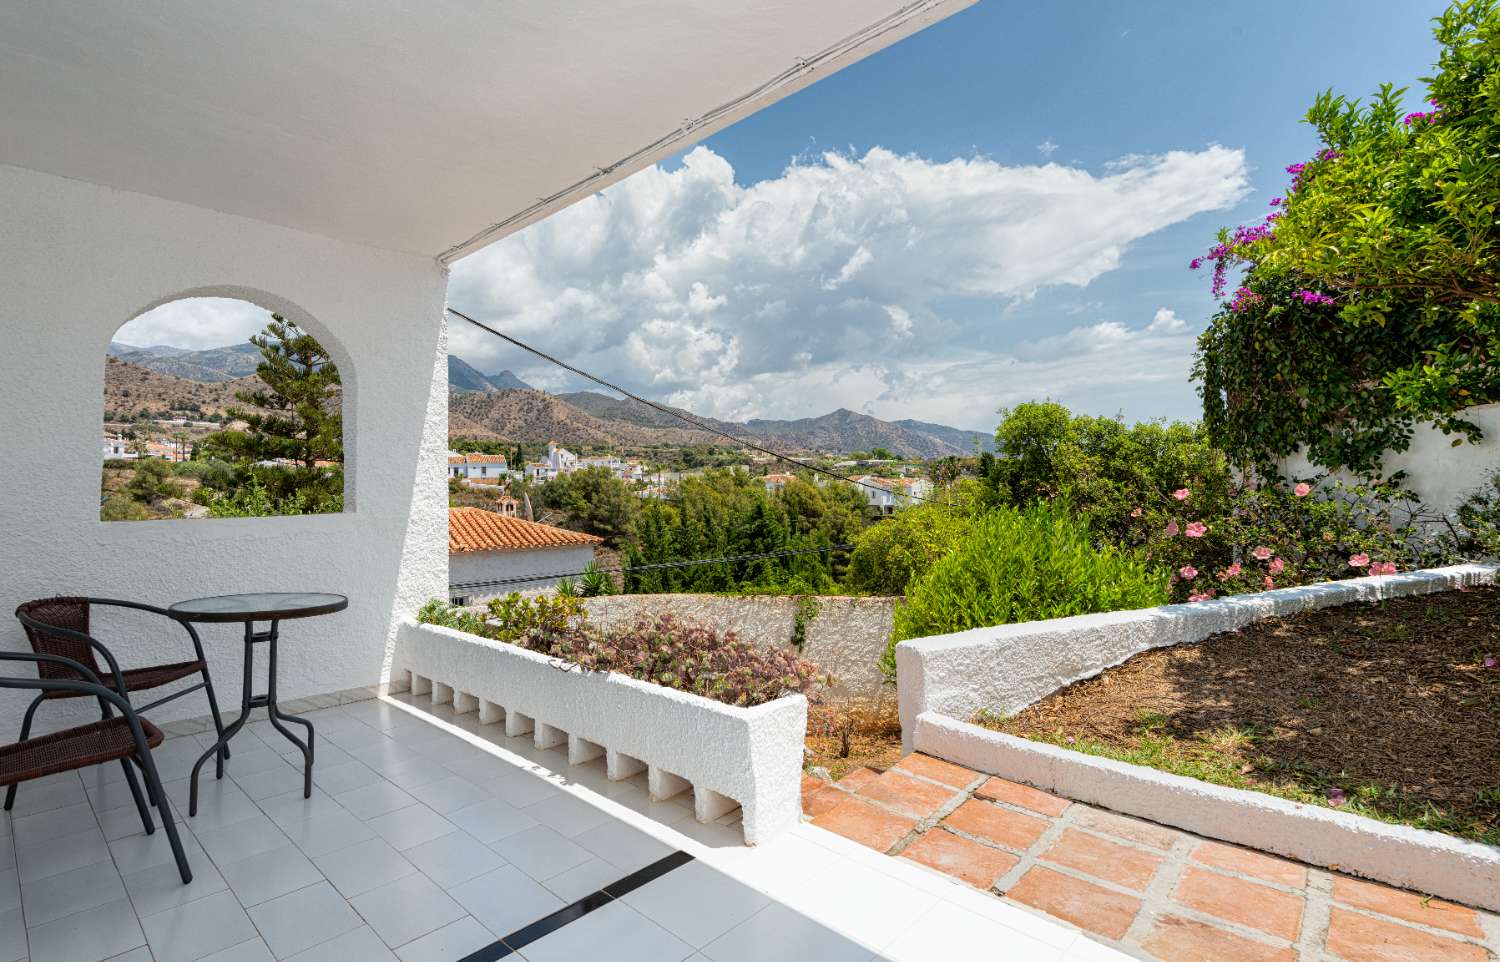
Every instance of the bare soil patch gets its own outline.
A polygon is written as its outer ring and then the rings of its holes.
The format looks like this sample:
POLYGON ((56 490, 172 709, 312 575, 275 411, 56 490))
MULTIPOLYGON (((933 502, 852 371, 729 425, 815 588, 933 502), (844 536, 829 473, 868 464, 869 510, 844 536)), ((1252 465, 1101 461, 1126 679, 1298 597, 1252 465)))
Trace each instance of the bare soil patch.
POLYGON ((1010 719, 981 716, 977 722, 1008 733, 1191 776, 1500 844, 1500 640, 1500 588, 1485 587, 1369 604, 1349 605, 1264 621, 1196 643, 1144 653, 1098 676, 1063 689, 1010 719))
POLYGON ((863 767, 883 771, 901 759, 901 731, 896 699, 893 694, 876 700, 848 699, 810 705, 806 741, 805 768, 824 768, 835 781, 848 773, 863 767))

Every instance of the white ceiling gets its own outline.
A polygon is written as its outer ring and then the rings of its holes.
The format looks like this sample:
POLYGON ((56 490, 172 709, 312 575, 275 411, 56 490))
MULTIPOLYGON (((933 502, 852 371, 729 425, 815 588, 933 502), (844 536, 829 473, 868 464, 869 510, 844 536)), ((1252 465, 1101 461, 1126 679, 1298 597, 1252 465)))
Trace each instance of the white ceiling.
POLYGON ((452 259, 522 226, 966 5, 974 0, 289 0, 70 0, 0 5, 0 162, 144 193, 376 246, 452 259))

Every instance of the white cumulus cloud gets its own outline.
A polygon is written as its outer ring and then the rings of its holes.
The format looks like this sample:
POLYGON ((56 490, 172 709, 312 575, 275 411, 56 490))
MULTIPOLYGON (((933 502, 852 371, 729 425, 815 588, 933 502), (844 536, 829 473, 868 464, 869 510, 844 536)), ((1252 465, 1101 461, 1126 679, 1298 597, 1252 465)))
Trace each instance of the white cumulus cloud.
MULTIPOLYGON (((1192 341, 1189 325, 1164 306, 1153 319, 1122 318, 1037 332, 1017 330, 1008 310, 1053 287, 1082 287, 1119 266, 1131 243, 1200 213, 1232 207, 1248 190, 1244 152, 1212 145, 1202 150, 1131 157, 1097 173, 1062 165, 1012 166, 981 157, 936 161, 875 148, 860 157, 830 152, 749 187, 736 183, 730 163, 704 146, 692 150, 677 169, 650 168, 456 264, 449 295, 453 305, 626 386, 709 415, 732 418, 811 416, 840 407, 983 427, 997 406, 1037 395, 1109 404, 1108 389, 1152 391, 1162 378, 1184 380, 1192 341)), ((543 387, 568 383, 566 377, 492 338, 459 324, 453 328, 453 350, 485 371, 511 368, 543 387)))

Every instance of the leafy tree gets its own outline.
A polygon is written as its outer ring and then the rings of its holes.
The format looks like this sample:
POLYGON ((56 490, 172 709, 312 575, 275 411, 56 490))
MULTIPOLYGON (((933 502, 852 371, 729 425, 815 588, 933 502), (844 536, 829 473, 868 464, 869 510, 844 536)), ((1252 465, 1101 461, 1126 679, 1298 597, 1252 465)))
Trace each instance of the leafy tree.
POLYGON ((1277 345, 1255 337, 1274 324, 1285 327, 1292 318, 1269 318, 1269 310, 1314 306, 1317 347, 1336 351, 1335 364, 1350 356, 1363 377, 1348 379, 1309 362, 1284 364, 1278 373, 1293 397, 1337 421, 1294 416, 1268 449, 1240 451, 1242 435, 1222 417, 1217 427, 1233 453, 1256 459, 1284 452, 1293 441, 1307 444, 1324 466, 1372 470, 1369 447, 1387 440, 1402 448, 1412 422, 1429 420, 1472 441, 1480 437, 1479 427, 1462 415, 1472 405, 1500 400, 1500 74, 1500 0, 1458 0, 1436 19, 1434 34, 1441 48, 1436 71, 1426 82, 1430 109, 1403 115, 1403 91, 1385 84, 1368 104, 1325 91, 1306 114, 1323 144, 1311 159, 1287 167, 1293 182, 1265 223, 1224 233, 1205 260, 1215 262, 1215 292, 1223 294, 1226 268, 1249 264, 1251 273, 1226 310, 1240 317, 1220 315, 1203 377, 1208 418, 1215 419, 1215 406, 1251 409, 1263 396, 1239 398, 1231 381, 1253 352, 1234 343, 1252 342, 1256 350, 1298 349, 1310 339, 1305 335, 1277 345), (1243 324, 1245 336, 1228 329, 1243 324))
POLYGON ((279 315, 275 315, 262 333, 249 339, 263 354, 256 372, 264 387, 235 393, 237 401, 249 407, 231 407, 228 414, 248 425, 245 431, 223 431, 210 436, 208 445, 231 460, 242 463, 281 460, 297 462, 308 475, 316 472, 319 461, 343 462, 340 375, 319 341, 279 315))
POLYGON ((151 504, 170 498, 181 498, 184 490, 181 484, 175 480, 171 467, 167 462, 153 457, 137 461, 136 469, 124 488, 136 502, 143 504, 151 504))
POLYGON ((572 521, 585 531, 605 538, 607 543, 618 546, 627 536, 641 504, 628 485, 606 468, 594 467, 562 475, 546 484, 542 493, 547 506, 566 512, 572 521))

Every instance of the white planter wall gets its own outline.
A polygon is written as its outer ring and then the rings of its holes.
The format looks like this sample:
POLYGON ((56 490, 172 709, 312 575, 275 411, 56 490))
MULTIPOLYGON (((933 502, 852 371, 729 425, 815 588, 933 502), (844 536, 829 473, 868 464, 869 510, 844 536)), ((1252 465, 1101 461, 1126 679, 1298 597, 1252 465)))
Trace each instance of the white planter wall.
POLYGON ((904 751, 917 751, 1072 798, 1198 833, 1492 910, 1500 910, 1500 849, 1476 842, 1191 779, 984 729, 969 722, 980 709, 1011 715, 1056 691, 1151 649, 1193 642, 1267 618, 1336 605, 1424 594, 1495 582, 1498 564, 1469 564, 1389 576, 1367 577, 1193 603, 994 627, 903 642, 897 647, 898 682, 904 751))
POLYGON ((663 799, 692 788, 697 818, 707 822, 741 806, 745 841, 755 845, 798 823, 807 700, 797 694, 751 708, 735 707, 616 674, 583 671, 557 659, 453 629, 407 621, 399 626, 393 668, 410 674, 414 693, 432 692, 435 701, 452 702, 460 711, 477 710, 485 722, 504 720, 508 735, 532 733, 539 748, 567 744, 571 764, 604 756, 611 778, 626 778, 646 769, 653 797, 663 799))

